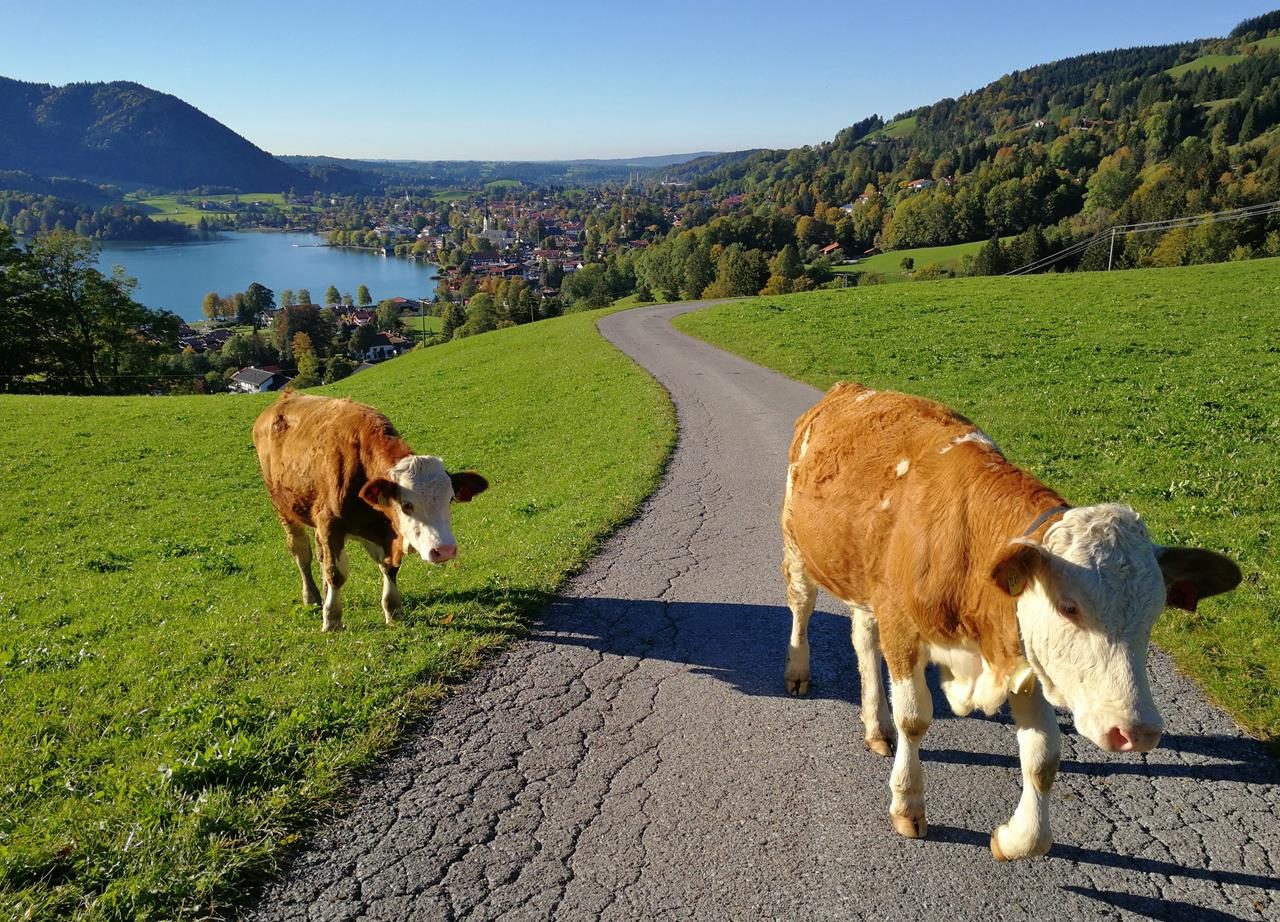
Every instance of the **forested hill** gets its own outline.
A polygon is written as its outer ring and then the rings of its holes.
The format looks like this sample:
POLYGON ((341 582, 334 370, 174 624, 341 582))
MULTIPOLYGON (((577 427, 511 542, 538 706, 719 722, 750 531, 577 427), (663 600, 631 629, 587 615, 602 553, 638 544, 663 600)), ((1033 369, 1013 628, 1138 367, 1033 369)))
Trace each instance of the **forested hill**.
POLYGON ((283 163, 217 121, 176 97, 130 82, 80 83, 59 87, 0 78, 0 170, 23 171, 40 176, 63 176, 92 181, 143 185, 151 188, 178 189, 213 186, 249 191, 308 189, 317 184, 310 176, 283 163))
POLYGON ((1085 225, 1157 219, 1280 199, 1280 11, 1241 23, 1225 38, 1093 53, 1011 73, 982 89, 905 112, 887 122, 875 115, 841 131, 832 141, 813 147, 758 152, 739 162, 717 163, 691 181, 718 200, 741 195, 743 210, 813 219, 804 229, 814 240, 837 239, 847 252, 938 245, 1016 234, 1038 225, 1046 229, 1062 223, 1061 240, 1081 232, 1085 225))

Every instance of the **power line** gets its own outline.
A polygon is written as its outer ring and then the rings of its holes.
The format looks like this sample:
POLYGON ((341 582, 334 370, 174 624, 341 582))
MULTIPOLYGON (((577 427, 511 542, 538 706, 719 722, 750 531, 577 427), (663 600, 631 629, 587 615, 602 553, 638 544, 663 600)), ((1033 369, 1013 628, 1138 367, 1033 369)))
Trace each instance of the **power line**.
POLYGON ((1033 273, 1087 249, 1096 243, 1108 239, 1113 247, 1116 236, 1122 233, 1147 233, 1201 225, 1210 222, 1219 223, 1266 216, 1280 212, 1280 200, 1266 203, 1206 214, 1113 226, 1056 252, 1004 273, 1007 277, 1033 273))

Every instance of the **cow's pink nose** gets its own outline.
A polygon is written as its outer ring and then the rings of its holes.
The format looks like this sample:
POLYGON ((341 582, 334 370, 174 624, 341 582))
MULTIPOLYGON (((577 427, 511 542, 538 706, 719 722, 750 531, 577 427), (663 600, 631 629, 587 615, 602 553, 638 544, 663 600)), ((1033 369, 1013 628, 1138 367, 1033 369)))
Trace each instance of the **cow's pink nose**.
POLYGON ((1108 741, 1112 750, 1127 752, 1133 751, 1140 752, 1146 752, 1155 748, 1162 734, 1162 728, 1156 725, 1144 724, 1137 724, 1128 728, 1112 727, 1108 734, 1108 741))
POLYGON ((440 563, 454 559, 457 555, 457 548, 455 544, 443 544, 429 550, 429 558, 432 563, 440 563))

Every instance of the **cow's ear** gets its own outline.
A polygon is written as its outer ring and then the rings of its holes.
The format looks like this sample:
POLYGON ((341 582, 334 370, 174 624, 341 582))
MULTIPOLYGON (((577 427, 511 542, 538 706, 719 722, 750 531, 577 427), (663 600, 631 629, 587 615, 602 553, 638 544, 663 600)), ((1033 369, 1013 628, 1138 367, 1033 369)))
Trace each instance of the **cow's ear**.
POLYGON ((475 472, 469 471, 450 473, 454 494, 454 500, 461 502, 468 502, 476 495, 486 490, 490 486, 484 477, 475 472))
POLYGON ((394 482, 384 478, 376 478, 367 482, 360 491, 360 498, 373 507, 380 508, 388 504, 398 496, 399 486, 394 482))
POLYGON ((1019 596, 1045 563, 1047 554, 1041 545, 1026 539, 1016 539, 1008 544, 991 569, 991 578, 998 588, 1012 597, 1019 596))
POLYGON ((1238 566, 1226 556, 1205 549, 1156 546, 1154 550, 1163 575, 1167 591, 1167 605, 1194 612, 1200 599, 1231 590, 1241 582, 1242 575, 1238 566))

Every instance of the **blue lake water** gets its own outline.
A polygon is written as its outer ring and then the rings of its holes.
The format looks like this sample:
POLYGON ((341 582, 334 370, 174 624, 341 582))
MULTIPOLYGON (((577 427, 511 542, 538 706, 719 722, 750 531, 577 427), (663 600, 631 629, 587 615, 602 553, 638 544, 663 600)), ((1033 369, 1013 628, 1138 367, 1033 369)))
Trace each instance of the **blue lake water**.
POLYGON ((355 294, 359 285, 366 284, 375 302, 391 297, 424 298, 434 295, 436 272, 435 265, 363 251, 323 246, 323 238, 317 235, 264 232, 227 232, 210 241, 176 244, 102 243, 99 267, 105 273, 118 264, 139 283, 133 298, 151 308, 171 310, 186 320, 204 319, 200 306, 206 293, 213 290, 224 296, 245 290, 253 281, 265 285, 279 296, 283 289, 308 289, 316 303, 322 303, 325 290, 331 283, 341 292, 355 294))

